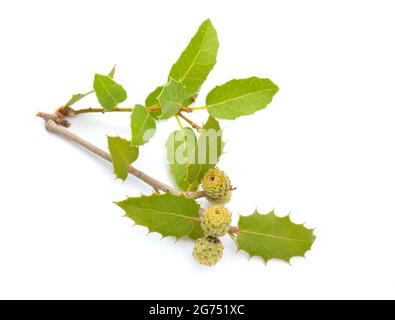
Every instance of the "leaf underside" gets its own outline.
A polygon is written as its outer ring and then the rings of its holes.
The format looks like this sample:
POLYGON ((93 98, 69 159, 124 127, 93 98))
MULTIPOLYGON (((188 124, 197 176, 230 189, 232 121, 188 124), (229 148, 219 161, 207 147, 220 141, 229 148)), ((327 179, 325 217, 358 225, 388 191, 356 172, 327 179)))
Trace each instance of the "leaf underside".
POLYGON ((178 130, 171 133, 166 143, 167 157, 170 169, 170 173, 174 179, 177 186, 183 191, 192 190, 198 186, 192 185, 187 181, 188 169, 189 165, 194 162, 195 151, 196 145, 196 136, 191 128, 183 128, 185 129, 178 130))
POLYGON ((114 172, 117 177, 123 181, 125 181, 128 175, 128 169, 129 165, 133 163, 137 159, 139 155, 139 149, 136 147, 132 147, 130 141, 123 139, 119 137, 112 137, 108 137, 108 147, 111 155, 114 172))
MULTIPOLYGON (((145 105, 146 107, 159 106, 159 102, 158 98, 163 89, 163 86, 158 86, 157 88, 148 95, 145 101, 145 105)), ((151 112, 151 116, 155 118, 155 119, 159 119, 161 114, 161 110, 158 110, 151 112)))
POLYGON ((211 168, 215 167, 223 153, 224 143, 222 139, 222 131, 217 120, 210 116, 203 128, 204 130, 198 139, 196 137, 192 129, 188 128, 175 131, 171 134, 166 144, 167 156, 170 168, 170 172, 179 188, 184 191, 196 191, 205 173, 211 168))
POLYGON ((182 107, 184 101, 187 97, 186 93, 186 89, 182 82, 174 80, 175 79, 170 79, 168 83, 164 86, 158 98, 159 104, 161 108, 162 113, 161 114, 161 119, 168 119, 172 117, 178 113, 182 107))
POLYGON ((131 197, 123 201, 115 203, 126 212, 126 216, 132 219, 138 225, 144 226, 148 228, 149 232, 156 232, 160 234, 164 237, 173 236, 177 239, 184 237, 189 237, 194 240, 203 237, 203 233, 201 229, 198 217, 200 207, 194 199, 186 197, 182 195, 162 194, 154 194, 149 196, 135 197, 131 197))
POLYGON ((271 102, 273 97, 279 89, 270 79, 251 77, 252 78, 239 79, 235 79, 213 89, 207 96, 206 101, 208 112, 217 119, 225 119, 232 120, 241 116, 253 114, 253 113, 266 107, 271 102))
POLYGON ((139 105, 136 105, 132 112, 131 117, 132 145, 136 146, 140 146, 145 144, 151 139, 155 132, 156 128, 156 123, 155 119, 151 116, 150 112, 143 106, 139 105))
POLYGON ((300 256, 304 256, 306 252, 310 250, 315 240, 313 230, 307 228, 302 225, 294 224, 290 219, 289 215, 285 217, 281 218, 275 215, 274 210, 264 216, 256 211, 251 216, 240 216, 238 225, 239 231, 237 238, 238 250, 242 250, 246 252, 251 256, 259 256, 266 262, 272 259, 280 259, 289 262, 292 257, 300 256))

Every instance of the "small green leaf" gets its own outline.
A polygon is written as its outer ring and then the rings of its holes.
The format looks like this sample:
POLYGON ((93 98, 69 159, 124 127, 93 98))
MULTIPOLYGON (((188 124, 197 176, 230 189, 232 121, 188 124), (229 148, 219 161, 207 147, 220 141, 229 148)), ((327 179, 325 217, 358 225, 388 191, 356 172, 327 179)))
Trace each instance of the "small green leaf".
POLYGON ((148 228, 149 232, 157 232, 164 237, 173 236, 177 239, 184 237, 189 237, 195 240, 204 236, 200 226, 200 222, 198 217, 200 207, 194 199, 186 197, 182 195, 162 194, 154 194, 150 196, 131 197, 123 201, 115 203, 126 212, 126 216, 132 219, 138 225, 144 226, 148 228))
POLYGON ((269 79, 265 79, 254 77, 249 78, 232 80, 224 84, 213 89, 208 95, 206 99, 206 103, 208 108, 208 112, 217 119, 227 119, 232 120, 244 115, 249 115, 254 113, 259 110, 264 108, 271 102, 273 97, 278 90, 278 87, 269 79))
POLYGON ((73 94, 69 101, 62 107, 67 108, 68 108, 72 106, 74 104, 82 99, 87 96, 94 92, 93 90, 85 93, 73 94))
POLYGON ((197 32, 181 55, 176 63, 172 66, 169 77, 182 82, 186 88, 187 96, 191 97, 198 93, 201 86, 216 63, 216 58, 219 45, 217 35, 217 33, 210 20, 207 20, 202 23, 197 32))
POLYGON ((196 191, 204 174, 211 168, 216 166, 223 151, 222 131, 217 120, 210 116, 204 127, 199 138, 197 139, 192 129, 187 128, 173 132, 170 136, 166 144, 167 154, 171 174, 179 188, 184 191, 196 191))
MULTIPOLYGON (((153 91, 148 95, 145 101, 145 106, 148 107, 156 106, 160 106, 159 102, 158 97, 163 90, 163 86, 159 86, 153 91)), ((185 99, 182 104, 183 107, 186 107, 190 105, 194 102, 195 96, 194 97, 190 97, 185 99)), ((159 110, 151 111, 151 116, 155 118, 156 119, 160 119, 160 117, 162 112, 159 108, 159 110)))
MULTIPOLYGON (((162 91, 163 90, 163 86, 160 86, 158 87, 148 95, 145 101, 145 105, 146 107, 159 106, 159 102, 158 97, 162 91)), ((151 114, 154 118, 159 119, 161 114, 161 110, 159 110, 151 112, 151 114)))
POLYGON ((154 136, 156 128, 156 123, 155 119, 151 116, 150 112, 142 105, 136 105, 132 112, 131 117, 132 145, 136 146, 140 146, 146 143, 154 136))
POLYGON ((130 141, 123 139, 119 137, 108 137, 108 146, 111 156, 115 175, 124 182, 128 175, 128 168, 130 164, 137 160, 139 153, 139 149, 136 147, 132 147, 130 141))
POLYGON ((223 148, 224 144, 222 140, 222 131, 217 120, 210 116, 208 120, 204 126, 199 138, 197 139, 195 148, 196 152, 195 162, 189 164, 186 168, 186 175, 183 181, 186 182, 186 191, 196 191, 205 173, 211 168, 215 167, 219 160, 219 159, 223 152, 223 148))
POLYGON ((110 111, 116 107, 120 103, 127 99, 127 94, 123 87, 112 79, 110 76, 96 74, 94 80, 93 87, 100 104, 101 104, 104 109, 110 111))
POLYGON ((112 80, 114 78, 116 70, 116 66, 115 64, 109 73, 108 75, 112 80))
POLYGON ((205 173, 210 169, 215 167, 219 161, 220 158, 223 153, 225 143, 223 142, 222 137, 222 129, 221 129, 218 121, 214 117, 210 116, 204 126, 200 136, 198 140, 198 165, 194 168, 196 182, 200 183, 205 173))
POLYGON ((183 101, 187 98, 185 86, 180 82, 173 79, 170 79, 168 83, 164 86, 162 91, 158 97, 159 104, 162 110, 161 119, 168 119, 176 115, 183 106, 183 101))
POLYGON ((278 259, 290 262, 291 257, 300 256, 304 256, 307 251, 310 250, 315 240, 315 237, 312 230, 306 228, 302 225, 292 223, 289 216, 282 218, 275 215, 274 211, 264 215, 260 214, 256 211, 251 216, 240 216, 238 225, 239 231, 237 237, 238 249, 246 251, 251 256, 258 256, 263 258, 265 262, 271 259, 278 259))
MULTIPOLYGON (((94 91, 95 90, 91 90, 91 91, 84 93, 73 94, 69 101, 65 104, 63 106, 64 108, 68 108, 70 107, 77 102, 87 96, 93 93, 94 91)), ((114 66, 108 75, 111 78, 113 78, 115 74, 116 68, 115 64, 114 66)))
POLYGON ((167 157, 170 169, 170 172, 175 181, 177 186, 182 190, 185 191, 197 188, 197 186, 191 185, 187 180, 188 172, 188 168, 195 162, 196 154, 196 148, 197 140, 195 135, 192 129, 188 128, 183 128, 185 129, 178 130, 171 133, 166 143, 167 157))

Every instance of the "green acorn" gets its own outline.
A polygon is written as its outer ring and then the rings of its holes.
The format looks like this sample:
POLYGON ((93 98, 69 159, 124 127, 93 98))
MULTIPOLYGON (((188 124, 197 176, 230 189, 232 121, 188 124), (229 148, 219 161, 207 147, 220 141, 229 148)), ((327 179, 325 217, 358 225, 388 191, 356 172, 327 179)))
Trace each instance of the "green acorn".
POLYGON ((196 241, 193 253, 194 258, 201 264, 208 266, 212 266, 216 264, 222 257, 223 253, 223 246, 218 238, 207 237, 209 238, 201 238, 196 241))
POLYGON ((208 200, 214 203, 221 204, 226 203, 230 201, 232 192, 232 188, 231 183, 228 177, 224 172, 217 168, 212 168, 207 171, 203 177, 202 182, 201 180, 202 187, 207 196, 208 200))
POLYGON ((214 205, 205 210, 201 218, 201 226, 203 231, 206 236, 215 237, 219 237, 224 236, 228 232, 230 228, 231 218, 231 214, 228 209, 227 209, 221 205, 214 205))

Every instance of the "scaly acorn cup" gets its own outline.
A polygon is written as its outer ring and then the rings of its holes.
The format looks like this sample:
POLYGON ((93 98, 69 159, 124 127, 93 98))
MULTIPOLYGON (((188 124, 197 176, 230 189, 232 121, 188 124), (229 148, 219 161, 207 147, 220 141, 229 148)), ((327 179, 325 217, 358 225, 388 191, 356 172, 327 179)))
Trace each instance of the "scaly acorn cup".
POLYGON ((225 235, 229 231, 231 222, 231 214, 228 209, 227 209, 221 205, 214 205, 205 210, 201 218, 201 226, 203 231, 206 236, 213 237, 220 237, 225 235))
POLYGON ((221 242, 218 238, 209 237, 205 238, 201 238, 196 241, 193 253, 194 258, 202 265, 211 266, 215 265, 223 256, 223 246, 221 242))
POLYGON ((223 204, 229 202, 231 198, 232 192, 231 182, 228 177, 224 172, 217 168, 212 168, 207 171, 203 177, 202 182, 201 180, 202 187, 208 198, 211 202, 219 204, 223 204))

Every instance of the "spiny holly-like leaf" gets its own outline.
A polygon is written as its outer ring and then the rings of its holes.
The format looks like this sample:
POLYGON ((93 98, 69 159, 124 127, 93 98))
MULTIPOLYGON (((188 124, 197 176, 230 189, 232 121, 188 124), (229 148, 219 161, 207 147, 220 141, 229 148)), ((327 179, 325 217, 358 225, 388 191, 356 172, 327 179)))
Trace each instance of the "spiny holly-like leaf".
POLYGON ((196 191, 204 175, 209 169, 214 167, 218 163, 219 159, 223 152, 222 131, 217 120, 210 116, 204 127, 199 138, 197 139, 192 129, 188 128, 176 131, 171 134, 166 144, 168 160, 171 173, 178 187, 184 191, 196 191))
POLYGON ((185 86, 179 81, 173 80, 175 79, 170 79, 168 83, 164 86, 162 91, 158 97, 159 104, 162 110, 161 119, 168 119, 173 116, 177 114, 183 105, 183 101, 187 98, 185 86))
POLYGON ((132 147, 130 141, 123 139, 119 137, 112 137, 108 137, 108 146, 111 156, 115 175, 123 181, 127 179, 128 173, 128 169, 129 165, 135 161, 138 157, 139 153, 139 149, 136 147, 132 147))
MULTIPOLYGON (((71 106, 85 97, 93 93, 94 91, 95 90, 91 90, 91 91, 84 93, 73 94, 69 101, 65 104, 62 106, 66 108, 71 107, 71 106)), ((116 66, 114 66, 108 75, 111 78, 113 78, 115 74, 116 70, 116 66)))
POLYGON ((308 229, 302 225, 295 224, 291 221, 289 216, 282 218, 275 215, 274 211, 264 215, 260 214, 256 211, 251 216, 240 216, 238 226, 240 230, 237 236, 238 249, 246 251, 251 256, 258 256, 263 258, 265 262, 271 259, 279 259, 289 262, 292 257, 299 256, 304 256, 307 251, 311 249, 313 242, 314 244, 315 237, 312 230, 308 229))
POLYGON ((224 84, 213 89, 207 96, 206 101, 209 113, 218 119, 227 119, 232 120, 244 115, 249 115, 254 113, 259 110, 264 108, 271 102, 273 97, 278 90, 278 87, 269 79, 265 79, 254 77, 249 78, 232 80, 224 84))
POLYGON ((197 32, 192 39, 177 61, 172 67, 169 75, 169 79, 172 78, 177 80, 183 82, 186 88, 188 97, 194 96, 199 90, 201 86, 216 63, 216 58, 219 45, 217 35, 217 33, 210 20, 207 20, 202 23, 197 32))
POLYGON ((96 74, 94 80, 93 87, 100 104, 101 104, 104 109, 110 111, 120 103, 127 99, 127 94, 123 87, 112 79, 110 76, 104 75, 96 74))
POLYGON ((193 198, 188 198, 182 195, 162 194, 154 194, 150 196, 131 197, 123 201, 116 203, 119 206, 126 212, 126 216, 132 219, 138 225, 146 226, 150 232, 158 232, 164 237, 173 236, 178 239, 184 237, 189 237, 195 240, 204 236, 200 226, 200 222, 198 216, 200 207, 193 198))
POLYGON ((140 146, 145 144, 152 138, 155 133, 156 127, 156 123, 155 119, 151 116, 150 112, 142 105, 136 105, 132 112, 131 119, 132 144, 132 145, 136 146, 140 146))

